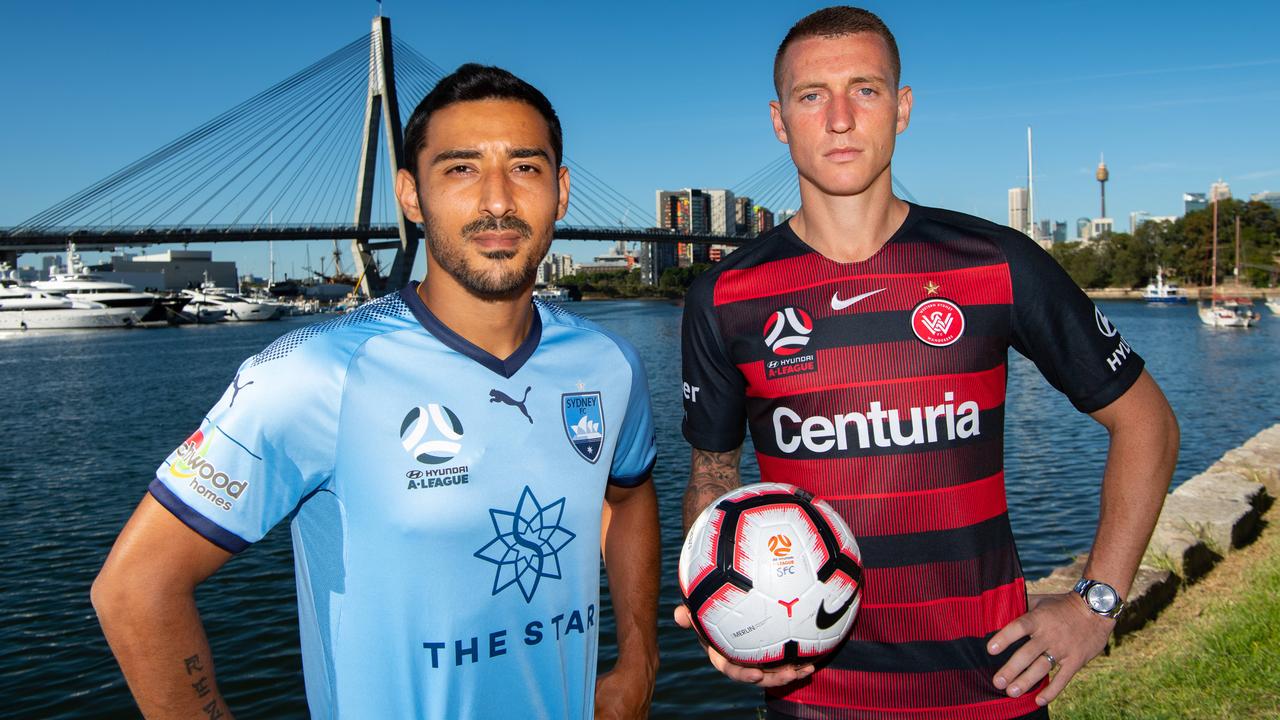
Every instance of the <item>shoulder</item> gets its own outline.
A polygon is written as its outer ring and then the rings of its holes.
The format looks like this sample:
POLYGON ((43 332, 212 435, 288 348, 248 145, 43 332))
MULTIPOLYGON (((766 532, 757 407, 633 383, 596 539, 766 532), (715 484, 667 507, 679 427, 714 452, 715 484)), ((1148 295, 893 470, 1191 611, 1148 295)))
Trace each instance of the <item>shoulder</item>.
POLYGON ((572 352, 576 354, 593 353, 616 353, 622 356, 634 370, 642 367, 638 352, 627 339, 605 328, 593 321, 553 303, 534 300, 535 309, 539 312, 542 320, 544 336, 560 336, 561 341, 569 343, 573 346, 572 352))
POLYGON ((918 234, 941 241, 967 241, 987 244, 1012 260, 1024 259, 1030 254, 1034 256, 1047 256, 1044 250, 1027 235, 1017 230, 971 215, 946 209, 921 206, 916 206, 922 218, 915 229, 918 234))
POLYGON ((803 248, 797 248, 789 241, 785 223, 775 227, 755 238, 746 241, 701 275, 694 279, 686 295, 686 304, 712 306, 716 287, 727 275, 732 276, 753 269, 770 262, 803 253, 803 248))
POLYGON ((415 321, 409 309, 397 292, 366 303, 358 308, 339 317, 299 328, 283 335, 245 362, 245 369, 262 368, 275 372, 289 372, 301 366, 338 365, 345 366, 364 343, 376 336, 412 327, 415 321))

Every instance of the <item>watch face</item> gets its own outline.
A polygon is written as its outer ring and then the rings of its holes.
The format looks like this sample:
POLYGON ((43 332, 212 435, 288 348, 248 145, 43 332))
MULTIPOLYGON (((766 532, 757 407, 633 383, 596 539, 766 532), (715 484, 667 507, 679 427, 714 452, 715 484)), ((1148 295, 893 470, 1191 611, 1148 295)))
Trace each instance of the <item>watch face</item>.
POLYGON ((1088 589, 1085 598, 1089 605, 1097 612, 1109 612, 1116 606, 1118 598, 1114 589, 1107 585, 1103 584, 1096 584, 1088 589))

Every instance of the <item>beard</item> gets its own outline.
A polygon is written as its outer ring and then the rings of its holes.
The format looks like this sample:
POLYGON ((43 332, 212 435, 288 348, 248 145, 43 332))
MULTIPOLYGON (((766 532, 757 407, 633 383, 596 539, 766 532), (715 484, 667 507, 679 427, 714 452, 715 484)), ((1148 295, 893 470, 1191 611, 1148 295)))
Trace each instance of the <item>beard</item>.
POLYGON ((495 218, 487 216, 481 217, 463 226, 457 239, 452 238, 440 226, 432 215, 425 213, 424 232, 429 251, 441 269, 450 275, 467 291, 480 299, 493 301, 514 299, 534 284, 539 264, 549 248, 552 234, 549 230, 537 236, 529 223, 518 217, 495 218), (481 253, 487 267, 477 267, 466 251, 466 247, 477 233, 515 231, 527 242, 532 241, 536 245, 521 263, 518 259, 518 250, 494 250, 481 253))

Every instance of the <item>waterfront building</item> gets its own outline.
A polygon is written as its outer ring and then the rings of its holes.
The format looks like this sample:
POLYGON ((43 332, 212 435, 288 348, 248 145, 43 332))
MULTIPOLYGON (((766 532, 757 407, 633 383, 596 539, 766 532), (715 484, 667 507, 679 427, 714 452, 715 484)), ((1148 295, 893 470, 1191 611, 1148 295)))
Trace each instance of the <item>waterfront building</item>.
POLYGON ((1031 235, 1029 213, 1029 193, 1026 187, 1016 187, 1008 189, 1008 226, 1025 234, 1031 235))
POLYGON ((235 262, 212 260, 212 251, 167 250, 159 253, 133 256, 127 255, 115 255, 111 258, 110 269, 98 272, 104 280, 129 284, 137 289, 176 290, 198 287, 207 282, 218 287, 236 288, 238 275, 235 262))
POLYGON ((1076 240, 1087 240, 1089 237, 1089 233, 1092 222, 1091 218, 1081 217, 1076 222, 1076 240))
POLYGON ((1184 214, 1189 214, 1193 212, 1206 209, 1208 206, 1208 196, 1204 193, 1187 192, 1183 194, 1184 214))
POLYGON ((1055 221, 1054 224, 1052 234, 1052 240, 1056 243, 1066 242, 1067 238, 1067 223, 1063 221, 1055 221))
POLYGON ((1172 222, 1178 219, 1173 216, 1155 216, 1145 211, 1130 213, 1130 232, 1134 233, 1143 225, 1150 222, 1172 222))
POLYGON ((1280 192, 1268 191, 1253 194, 1249 197, 1251 201, 1260 202, 1264 203, 1276 209, 1280 209, 1280 192))
POLYGON ((1113 219, 1105 217, 1091 219, 1088 240, 1094 240, 1099 239, 1113 232, 1113 219))
POLYGON ((712 234, 729 235, 736 235, 735 198, 733 192, 725 189, 708 189, 703 191, 709 198, 709 229, 712 234))
POLYGON ((619 240, 611 252, 595 256, 590 263, 579 264, 578 271, 586 273, 613 272, 627 272, 635 265, 636 258, 628 252, 624 241, 619 240))
POLYGON ((640 261, 642 282, 651 285, 657 285, 662 275, 667 269, 678 265, 677 245, 673 243, 647 242, 642 244, 640 261))
POLYGON ((1211 184, 1208 198, 1210 202, 1216 200, 1220 201, 1230 199, 1232 197, 1229 184, 1220 178, 1219 180, 1211 184))

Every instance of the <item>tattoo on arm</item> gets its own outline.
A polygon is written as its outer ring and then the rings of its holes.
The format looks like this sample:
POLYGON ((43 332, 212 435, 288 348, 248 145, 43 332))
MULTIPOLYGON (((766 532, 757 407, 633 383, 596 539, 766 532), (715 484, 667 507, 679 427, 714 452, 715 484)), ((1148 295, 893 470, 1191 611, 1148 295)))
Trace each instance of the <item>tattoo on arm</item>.
MULTIPOLYGON (((209 676, 204 674, 204 667, 198 654, 184 658, 185 671, 190 677, 196 673, 201 673, 198 678, 190 684, 198 698, 204 698, 213 692, 210 686, 209 676)), ((218 720, 225 717, 225 713, 219 698, 215 696, 209 699, 209 701, 201 706, 201 710, 209 720, 218 720)))
POLYGON ((740 485, 739 463, 741 454, 741 446, 731 451, 717 453, 694 448, 692 452, 690 477, 684 497, 683 510, 684 527, 686 531, 704 508, 716 498, 740 485))

